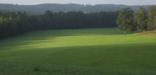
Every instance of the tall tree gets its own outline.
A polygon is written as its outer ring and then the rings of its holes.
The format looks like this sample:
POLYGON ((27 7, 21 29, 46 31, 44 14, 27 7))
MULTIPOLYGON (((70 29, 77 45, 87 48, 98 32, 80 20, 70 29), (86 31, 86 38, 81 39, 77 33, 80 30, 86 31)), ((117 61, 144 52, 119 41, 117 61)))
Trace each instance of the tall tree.
POLYGON ((134 11, 129 8, 124 8, 126 9, 121 9, 123 10, 119 11, 119 13, 117 21, 118 27, 122 30, 126 31, 127 32, 131 32, 135 31, 136 27, 134 23, 134 19, 133 21, 134 15, 134 11))
POLYGON ((135 14, 135 18, 134 18, 136 25, 137 31, 142 32, 142 31, 146 31, 147 29, 147 14, 145 9, 141 7, 135 14))
POLYGON ((149 8, 148 17, 148 30, 151 30, 156 29, 156 6, 152 6, 149 8))

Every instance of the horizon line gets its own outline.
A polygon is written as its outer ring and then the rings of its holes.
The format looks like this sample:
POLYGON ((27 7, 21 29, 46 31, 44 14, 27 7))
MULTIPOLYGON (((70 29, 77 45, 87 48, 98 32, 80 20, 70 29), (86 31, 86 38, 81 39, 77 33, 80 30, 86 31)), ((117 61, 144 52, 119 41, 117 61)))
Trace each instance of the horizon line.
POLYGON ((50 4, 55 4, 66 5, 70 4, 77 5, 93 5, 91 6, 100 5, 118 5, 131 6, 146 6, 150 5, 148 6, 155 5, 156 5, 156 4, 133 4, 135 5, 129 4, 112 4, 114 3, 110 4, 99 3, 97 4, 91 4, 87 3, 89 4, 85 3, 87 4, 83 3, 85 4, 79 3, 41 3, 29 4, 15 3, 0 3, 1 4, 15 5, 37 5, 50 4))

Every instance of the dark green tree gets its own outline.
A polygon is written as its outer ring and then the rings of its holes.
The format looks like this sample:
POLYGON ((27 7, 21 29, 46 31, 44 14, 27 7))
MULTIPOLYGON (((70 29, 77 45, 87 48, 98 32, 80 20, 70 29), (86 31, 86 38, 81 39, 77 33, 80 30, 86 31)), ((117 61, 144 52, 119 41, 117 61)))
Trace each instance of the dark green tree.
POLYGON ((135 31, 136 27, 134 23, 134 11, 129 8, 124 8, 126 9, 121 9, 123 10, 119 11, 119 14, 117 20, 118 27, 122 30, 126 32, 131 32, 135 31))
POLYGON ((145 9, 141 7, 135 14, 135 18, 134 18, 136 25, 136 27, 137 31, 142 32, 142 31, 146 31, 147 29, 147 14, 145 9))
POLYGON ((151 30, 156 29, 156 6, 152 6, 149 8, 148 15, 148 30, 151 30))

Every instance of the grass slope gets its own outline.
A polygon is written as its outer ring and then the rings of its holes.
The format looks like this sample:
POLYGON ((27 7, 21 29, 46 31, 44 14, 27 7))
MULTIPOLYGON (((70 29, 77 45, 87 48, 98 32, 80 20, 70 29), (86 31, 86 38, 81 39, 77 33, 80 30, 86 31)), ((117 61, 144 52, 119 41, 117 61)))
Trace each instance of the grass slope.
POLYGON ((122 34, 122 32, 117 29, 77 29, 73 30, 58 30, 40 31, 27 34, 22 36, 1 41, 0 44, 0 75, 156 75, 156 35, 154 34, 148 34, 147 36, 147 33, 143 34, 122 34))

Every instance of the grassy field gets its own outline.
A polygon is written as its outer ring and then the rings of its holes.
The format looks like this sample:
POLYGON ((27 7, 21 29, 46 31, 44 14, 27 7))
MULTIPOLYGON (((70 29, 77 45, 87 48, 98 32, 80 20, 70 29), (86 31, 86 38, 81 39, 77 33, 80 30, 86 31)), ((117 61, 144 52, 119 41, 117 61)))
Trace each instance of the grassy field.
POLYGON ((156 75, 156 33, 154 32, 150 33, 152 34, 147 34, 151 32, 143 33, 129 34, 125 34, 117 29, 77 29, 73 30, 57 30, 39 31, 31 33, 26 34, 21 36, 0 41, 0 75, 156 75))

